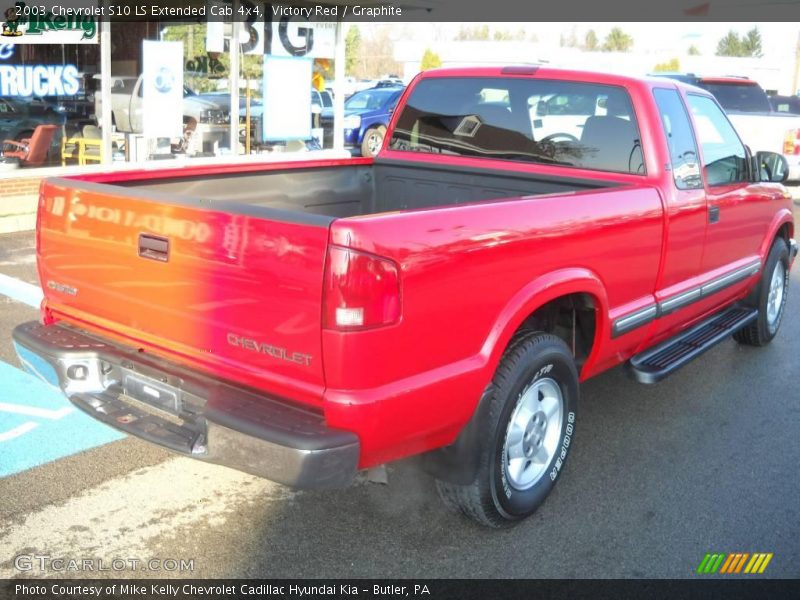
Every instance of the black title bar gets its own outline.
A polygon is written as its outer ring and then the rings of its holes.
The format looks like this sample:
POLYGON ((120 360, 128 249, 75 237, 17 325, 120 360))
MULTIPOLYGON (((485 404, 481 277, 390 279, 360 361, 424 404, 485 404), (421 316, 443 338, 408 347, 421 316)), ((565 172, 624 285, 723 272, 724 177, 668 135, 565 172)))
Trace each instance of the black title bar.
POLYGON ((93 19, 97 21, 174 21, 189 22, 273 20, 291 18, 315 21, 339 20, 357 22, 488 22, 597 21, 612 22, 661 21, 796 21, 800 15, 800 0, 557 0, 406 0, 389 1, 381 0, 290 0, 286 2, 266 2, 255 0, 171 0, 167 2, 151 0, 26 0, 7 3, 14 8, 12 13, 6 12, 5 17, 44 19, 93 19))

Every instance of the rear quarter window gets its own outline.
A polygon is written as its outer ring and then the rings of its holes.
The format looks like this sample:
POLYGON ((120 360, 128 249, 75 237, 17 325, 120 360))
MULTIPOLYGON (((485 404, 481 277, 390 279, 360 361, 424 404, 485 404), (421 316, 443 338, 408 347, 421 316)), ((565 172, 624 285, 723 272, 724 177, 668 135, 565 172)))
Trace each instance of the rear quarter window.
POLYGON ((457 77, 424 79, 414 88, 397 120, 389 147, 400 151, 488 158, 637 174, 645 174, 638 126, 628 92, 621 87, 579 82, 520 78, 483 78, 457 77))

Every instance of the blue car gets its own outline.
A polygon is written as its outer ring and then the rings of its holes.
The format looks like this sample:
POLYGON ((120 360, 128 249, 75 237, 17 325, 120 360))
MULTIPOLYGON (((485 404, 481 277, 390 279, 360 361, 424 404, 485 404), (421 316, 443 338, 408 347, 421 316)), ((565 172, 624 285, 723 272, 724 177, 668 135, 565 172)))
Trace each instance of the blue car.
MULTIPOLYGON (((367 157, 374 157, 381 148, 387 125, 389 121, 393 110, 404 89, 403 85, 388 87, 372 88, 355 93, 346 100, 345 105, 344 134, 344 145, 349 149, 360 151, 361 155, 367 157)), ((326 134, 326 138, 332 139, 333 117, 333 109, 327 108, 322 110, 321 119, 321 124, 326 134)), ((326 139, 325 148, 330 145, 326 139)))

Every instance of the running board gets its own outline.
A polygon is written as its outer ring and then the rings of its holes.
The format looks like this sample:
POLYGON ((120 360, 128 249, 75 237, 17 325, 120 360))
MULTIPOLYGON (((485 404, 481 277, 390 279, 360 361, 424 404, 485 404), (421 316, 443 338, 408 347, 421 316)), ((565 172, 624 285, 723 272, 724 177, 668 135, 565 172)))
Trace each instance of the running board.
POLYGON ((657 383, 757 318, 758 310, 751 308, 733 307, 716 314, 688 330, 632 357, 626 365, 628 373, 640 383, 648 384, 657 383))

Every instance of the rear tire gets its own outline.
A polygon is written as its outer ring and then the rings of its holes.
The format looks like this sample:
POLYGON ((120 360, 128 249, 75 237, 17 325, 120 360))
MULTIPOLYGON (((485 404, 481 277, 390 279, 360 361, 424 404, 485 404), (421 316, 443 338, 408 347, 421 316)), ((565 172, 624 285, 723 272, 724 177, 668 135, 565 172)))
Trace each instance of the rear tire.
POLYGON ((483 525, 496 528, 512 525, 533 513, 543 502, 555 484, 568 454, 574 432, 578 398, 578 374, 572 354, 562 339, 549 334, 528 332, 518 336, 506 351, 492 381, 481 401, 489 403, 485 425, 477 439, 475 451, 479 453, 479 468, 473 481, 465 486, 437 479, 437 489, 445 504, 483 525))
POLYGON ((776 335, 780 326, 785 308, 789 283, 789 269, 790 263, 788 246, 783 238, 778 238, 774 242, 766 261, 758 286, 745 302, 758 310, 758 317, 752 322, 733 334, 734 339, 741 344, 756 346, 763 346, 770 342, 776 335))

